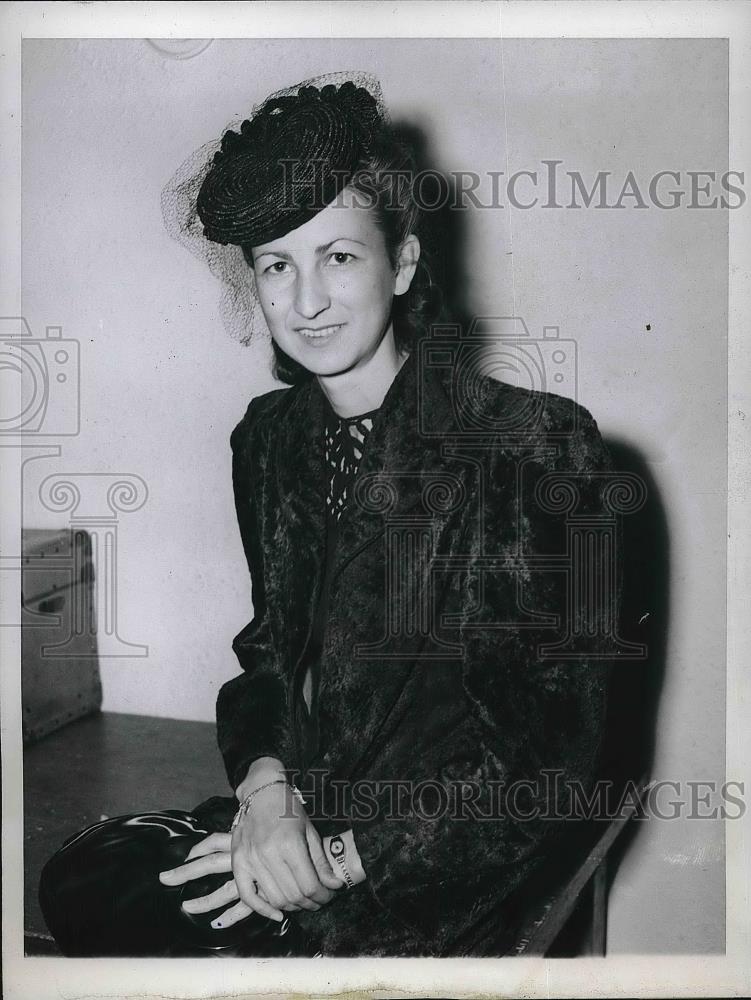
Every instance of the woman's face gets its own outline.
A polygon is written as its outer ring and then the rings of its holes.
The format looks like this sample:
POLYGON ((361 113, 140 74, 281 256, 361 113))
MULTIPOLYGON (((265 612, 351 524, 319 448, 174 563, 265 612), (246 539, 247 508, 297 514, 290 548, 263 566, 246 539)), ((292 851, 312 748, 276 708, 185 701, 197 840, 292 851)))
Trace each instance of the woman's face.
POLYGON ((415 265, 400 266, 394 271, 389 260, 383 235, 376 223, 373 210, 358 203, 351 190, 346 187, 338 198, 309 221, 283 237, 253 248, 254 271, 259 300, 272 336, 282 351, 317 376, 331 376, 353 369, 371 358, 389 329, 392 298, 408 289, 415 265))

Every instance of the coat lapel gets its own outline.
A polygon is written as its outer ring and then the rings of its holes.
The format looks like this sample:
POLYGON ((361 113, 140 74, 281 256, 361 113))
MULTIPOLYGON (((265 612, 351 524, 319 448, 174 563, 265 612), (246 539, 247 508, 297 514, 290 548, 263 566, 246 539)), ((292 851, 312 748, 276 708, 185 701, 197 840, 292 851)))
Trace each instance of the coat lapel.
POLYGON ((421 370, 417 349, 409 357, 397 374, 385 397, 366 442, 348 508, 341 521, 334 576, 340 574, 347 564, 365 548, 383 535, 388 520, 422 509, 431 512, 431 501, 440 501, 441 483, 449 492, 452 484, 447 478, 442 450, 442 435, 452 422, 451 401, 441 378, 434 369, 421 370))
MULTIPOLYGON (((387 393, 368 436, 347 511, 341 517, 332 580, 336 579, 348 564, 366 548, 382 538, 390 519, 423 512, 440 521, 442 503, 450 499, 458 479, 447 472, 442 440, 454 421, 449 391, 438 371, 420 365, 419 350, 415 350, 401 367, 387 393)), ((279 582, 279 599, 285 610, 285 627, 290 659, 293 667, 305 646, 320 593, 325 568, 327 475, 325 470, 324 433, 326 401, 317 379, 312 379, 289 393, 289 402, 279 416, 275 457, 278 498, 273 524, 273 549, 280 564, 272 569, 279 582)))
POLYGON ((323 577, 326 537, 326 485, 323 432, 324 412, 321 391, 314 379, 288 393, 289 403, 279 418, 274 459, 277 481, 277 502, 272 515, 273 533, 271 548, 279 565, 271 567, 279 582, 278 598, 284 611, 283 619, 290 660, 293 666, 304 647, 313 618, 323 577))

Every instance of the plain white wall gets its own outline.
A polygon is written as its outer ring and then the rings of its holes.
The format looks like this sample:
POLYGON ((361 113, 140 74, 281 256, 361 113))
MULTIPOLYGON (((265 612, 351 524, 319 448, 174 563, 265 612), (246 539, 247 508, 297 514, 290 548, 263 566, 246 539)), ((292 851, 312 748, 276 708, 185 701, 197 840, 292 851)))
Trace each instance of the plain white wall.
MULTIPOLYGON (((539 169, 542 159, 559 159, 591 180, 599 169, 648 178, 658 170, 724 170, 727 156, 726 97, 727 49, 723 41, 331 40, 217 40, 195 59, 169 59, 141 40, 26 40, 23 51, 23 309, 37 337, 51 324, 81 341, 81 434, 64 442, 62 457, 26 465, 24 524, 35 527, 65 525, 36 499, 40 481, 52 472, 132 472, 148 483, 148 502, 119 522, 118 613, 122 638, 149 646, 148 657, 102 661, 106 710, 212 720, 217 687, 237 670, 229 642, 252 614, 246 568, 233 515, 228 436, 251 397, 272 387, 266 343, 244 348, 226 334, 218 312, 219 287, 203 265, 166 236, 158 207, 161 188, 184 158, 271 91, 323 72, 360 67, 378 75, 392 116, 417 123, 428 137, 437 167, 446 171, 539 169)), ((667 672, 660 710, 655 775, 668 779, 724 779, 726 220, 722 211, 554 210, 479 210, 467 215, 464 271, 468 300, 476 312, 523 316, 534 335, 550 323, 578 341, 581 401, 594 413, 604 434, 629 442, 644 455, 667 509, 671 544, 671 614, 667 672)), ((643 825, 619 872, 611 897, 608 940, 610 952, 699 952, 724 949, 724 861, 722 824, 686 820, 643 825)))

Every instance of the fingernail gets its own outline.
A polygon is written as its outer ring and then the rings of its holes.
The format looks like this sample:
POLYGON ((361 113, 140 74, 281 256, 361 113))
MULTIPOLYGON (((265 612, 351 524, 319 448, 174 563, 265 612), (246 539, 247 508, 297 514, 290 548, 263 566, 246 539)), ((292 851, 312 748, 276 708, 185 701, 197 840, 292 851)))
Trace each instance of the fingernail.
POLYGON ((217 919, 211 923, 212 928, 219 929, 223 927, 221 920, 217 919))
POLYGON ((273 917, 276 921, 281 922, 284 920, 284 916, 282 912, 278 911, 277 910, 278 915, 274 913, 274 917, 273 917))
POLYGON ((189 910, 195 907, 195 900, 184 900, 181 905, 184 909, 189 910))
POLYGON ((170 870, 159 873, 159 878, 163 881, 168 880, 173 877, 174 874, 172 870, 170 870))

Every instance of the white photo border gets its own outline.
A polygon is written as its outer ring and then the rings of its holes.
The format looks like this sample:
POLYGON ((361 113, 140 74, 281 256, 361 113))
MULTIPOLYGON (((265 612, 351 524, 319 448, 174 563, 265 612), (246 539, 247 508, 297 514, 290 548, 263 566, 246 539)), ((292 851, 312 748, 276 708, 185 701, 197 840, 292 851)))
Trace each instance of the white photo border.
MULTIPOLYGON (((33 958, 23 955, 23 832, 20 695, 20 634, 2 629, 2 708, 3 976, 6 997, 245 997, 290 995, 399 997, 406 996, 560 997, 743 996, 751 992, 751 922, 749 918, 749 815, 727 825, 727 950, 725 956, 615 956, 602 959, 462 959, 252 960, 215 963, 202 960, 129 960, 33 958)), ((271 37, 728 38, 730 67, 730 166, 749 173, 751 162, 748 109, 751 105, 751 6, 742 2, 661 2, 654 0, 639 2, 443 2, 359 3, 215 2, 203 3, 6 3, 0 15, 0 99, 2 110, 2 193, 0 300, 3 315, 20 315, 20 55, 22 38, 271 37)), ((751 753, 749 653, 749 489, 751 349, 746 331, 751 311, 749 204, 730 214, 728 435, 729 439, 728 554, 727 777, 744 781, 751 753)), ((20 474, 11 465, 23 457, 5 449, 2 469, 2 538, 20 543, 20 474)), ((0 574, 0 600, 17 607, 20 574, 0 574)))

